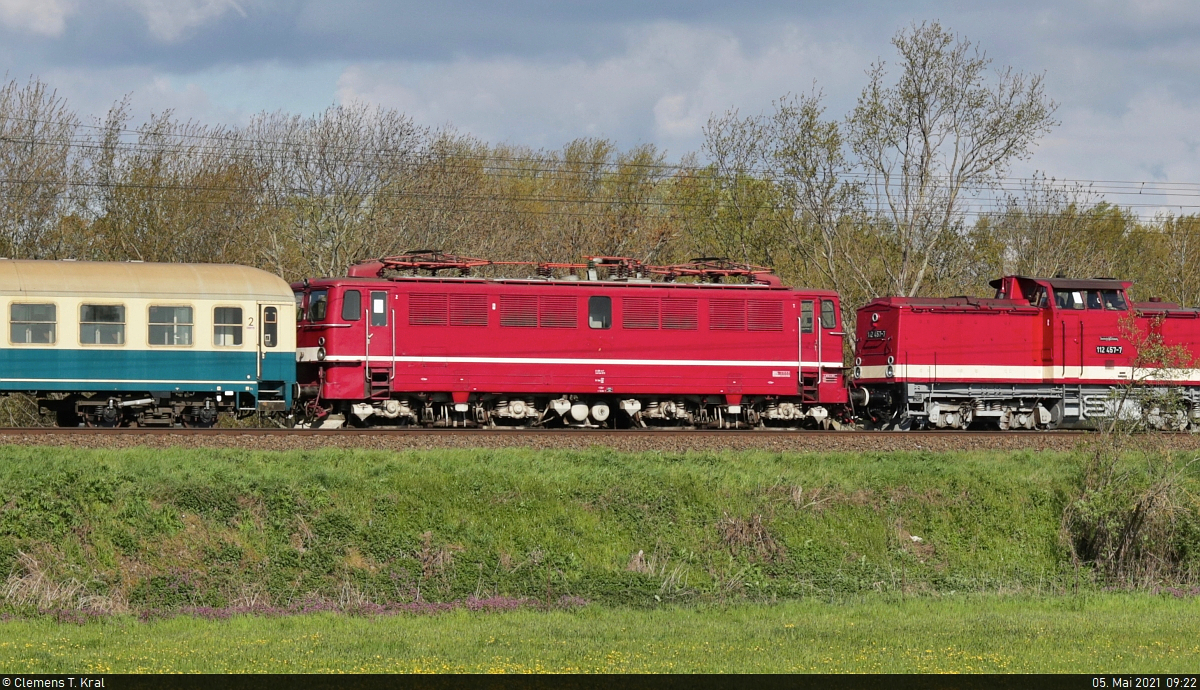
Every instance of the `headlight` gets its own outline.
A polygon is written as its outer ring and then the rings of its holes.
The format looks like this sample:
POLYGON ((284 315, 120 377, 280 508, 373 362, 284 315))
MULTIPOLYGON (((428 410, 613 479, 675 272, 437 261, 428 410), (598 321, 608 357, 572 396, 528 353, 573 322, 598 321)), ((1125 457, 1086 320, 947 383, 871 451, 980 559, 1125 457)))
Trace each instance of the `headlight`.
POLYGON ((894 368, 892 365, 888 365, 885 370, 885 375, 888 379, 894 377, 894 368))
POLYGON ((853 375, 855 379, 857 379, 861 378, 861 367, 859 366, 855 366, 853 370, 853 375))
POLYGON ((326 351, 324 347, 319 347, 316 354, 318 361, 324 361, 326 357, 326 351))

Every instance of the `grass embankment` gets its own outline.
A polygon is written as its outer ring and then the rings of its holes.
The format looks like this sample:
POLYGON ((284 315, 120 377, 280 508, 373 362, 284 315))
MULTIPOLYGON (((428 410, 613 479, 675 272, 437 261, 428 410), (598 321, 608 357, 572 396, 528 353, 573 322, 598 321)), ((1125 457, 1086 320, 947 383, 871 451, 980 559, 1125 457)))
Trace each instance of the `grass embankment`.
POLYGON ((0 450, 0 573, 8 573, 8 611, 71 609, 123 612, 186 607, 288 607, 321 600, 347 609, 360 605, 495 597, 530 598, 549 603, 568 597, 604 604, 651 606, 661 603, 722 602, 866 593, 1061 592, 1076 588, 1087 575, 1069 565, 1059 534, 1063 507, 1080 465, 1068 455, 1017 453, 835 455, 719 454, 618 454, 602 449, 587 451, 262 452, 150 449, 115 451, 7 447, 0 450))
POLYGON ((605 608, 594 605, 572 611, 482 614, 460 611, 440 616, 361 617, 324 614, 287 617, 239 617, 220 622, 184 617, 140 623, 128 617, 103 619, 83 625, 62 625, 45 618, 4 623, 0 651, 0 667, 9 672, 529 672, 1026 672, 1193 673, 1200 664, 1200 601, 1127 594, 1033 598, 979 595, 885 601, 878 595, 839 604, 811 601, 713 607, 605 608))
MULTIPOLYGON (((1005 453, 925 454, 622 454, 599 448, 588 451, 259 452, 196 450, 98 450, 0 447, 0 574, 7 574, 0 615, 0 667, 19 672, 419 670, 775 671, 1172 671, 1196 668, 1200 605, 1196 598, 1105 593, 1087 568, 1072 566, 1060 535, 1064 506, 1080 490, 1082 459, 1070 454, 1005 453)), ((1186 501, 1171 513, 1183 572, 1195 572, 1200 553, 1195 498, 1200 481, 1194 465, 1182 479, 1186 501)))

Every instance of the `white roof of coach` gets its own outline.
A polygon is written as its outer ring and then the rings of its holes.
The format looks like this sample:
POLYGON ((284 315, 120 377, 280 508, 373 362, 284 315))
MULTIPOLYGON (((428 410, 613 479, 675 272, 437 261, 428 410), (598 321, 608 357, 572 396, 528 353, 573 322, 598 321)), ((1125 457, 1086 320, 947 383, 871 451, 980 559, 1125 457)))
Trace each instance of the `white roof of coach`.
POLYGON ((127 262, 48 261, 37 260, 0 260, 0 294, 12 294, 58 296, 83 295, 101 297, 141 297, 206 299, 210 298, 292 300, 292 291, 288 283, 277 276, 255 268, 228 264, 182 264, 127 262))

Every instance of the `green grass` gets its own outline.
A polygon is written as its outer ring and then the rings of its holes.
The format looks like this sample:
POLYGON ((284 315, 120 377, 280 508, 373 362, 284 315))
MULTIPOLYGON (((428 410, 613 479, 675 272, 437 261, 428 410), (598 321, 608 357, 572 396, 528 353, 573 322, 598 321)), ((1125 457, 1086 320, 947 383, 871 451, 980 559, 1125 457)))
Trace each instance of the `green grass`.
POLYGON ((602 672, 1015 672, 1191 673, 1200 665, 1200 601, 1149 596, 1104 594, 1081 597, 1031 598, 982 595, 883 601, 879 596, 842 604, 807 601, 715 607, 604 608, 594 605, 573 611, 486 614, 459 612, 437 616, 354 617, 329 614, 273 618, 241 617, 216 622, 182 617, 142 624, 124 616, 81 625, 57 624, 46 618, 0 623, 0 667, 8 673, 147 672, 510 672, 539 671, 602 672))
POLYGON ((0 572, 26 577, 26 597, 5 602, 10 611, 90 607, 116 611, 247 604, 283 606, 313 599, 389 602, 455 600, 473 596, 531 597, 551 601, 567 595, 609 605, 749 601, 866 593, 1054 592, 1075 588, 1082 574, 1068 565, 1059 536, 1062 508, 1078 473, 1078 462, 1068 454, 1008 453, 925 454, 622 454, 599 448, 584 452, 507 450, 255 452, 210 450, 100 450, 0 447, 0 572))
MULTIPOLYGON (((1195 669, 1200 659, 1198 599, 1104 592, 1087 569, 1071 565, 1060 536, 1063 507, 1079 486, 1081 458, 1069 453, 1028 452, 809 454, 738 453, 626 454, 598 447, 587 451, 484 450, 261 452, 169 449, 100 450, 0 446, 0 576, 6 576, 0 626, 0 667, 10 672, 233 671, 986 671, 1169 672, 1195 669), (319 610, 366 611, 418 602, 459 602, 474 597, 529 600, 542 606, 503 613, 245 616, 213 621, 185 615, 203 607, 293 611, 307 603, 319 610)), ((1187 469, 1177 549, 1193 573, 1200 567, 1199 464, 1187 469)))

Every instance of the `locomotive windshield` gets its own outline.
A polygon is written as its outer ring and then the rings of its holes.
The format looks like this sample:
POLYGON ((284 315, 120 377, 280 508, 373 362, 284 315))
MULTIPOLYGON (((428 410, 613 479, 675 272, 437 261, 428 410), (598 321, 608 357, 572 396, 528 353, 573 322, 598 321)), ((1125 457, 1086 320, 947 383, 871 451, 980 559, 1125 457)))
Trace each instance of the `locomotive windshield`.
POLYGON ((309 294, 308 319, 311 322, 320 322, 325 320, 326 316, 328 296, 328 290, 314 290, 309 294))
POLYGON ((1094 310, 1127 311, 1128 307, 1121 290, 1072 290, 1056 289, 1054 293, 1056 306, 1060 309, 1081 310, 1087 309, 1094 310))

